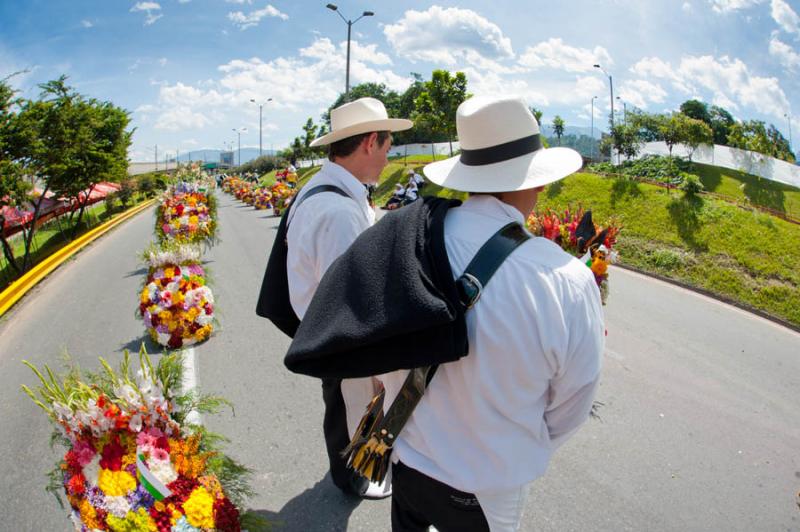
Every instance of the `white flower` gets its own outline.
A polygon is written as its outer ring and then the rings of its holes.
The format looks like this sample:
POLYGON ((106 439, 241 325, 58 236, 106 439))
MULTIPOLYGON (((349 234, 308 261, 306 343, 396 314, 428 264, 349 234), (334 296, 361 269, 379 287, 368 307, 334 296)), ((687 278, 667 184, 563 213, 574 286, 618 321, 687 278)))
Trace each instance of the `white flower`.
POLYGON ((158 342, 159 344, 164 346, 168 345, 171 335, 168 333, 158 333, 158 342))
POLYGON ((131 509, 129 502, 125 496, 105 496, 105 504, 108 512, 120 518, 124 518, 131 509))
POLYGON ((131 417, 129 424, 130 431, 136 432, 140 432, 142 428, 142 415, 138 413, 131 417))
POLYGON ((83 469, 83 474, 86 480, 90 486, 97 486, 99 475, 100 468, 99 463, 101 457, 97 453, 92 459, 83 469))
POLYGON ((128 384, 123 385, 115 390, 115 394, 119 397, 123 399, 130 405, 134 407, 141 406, 141 398, 139 394, 133 387, 128 384))
POLYGON ((195 320, 196 323, 201 326, 205 326, 213 321, 213 317, 204 313, 199 315, 198 316, 195 320))
POLYGON ((172 482, 178 478, 177 474, 169 461, 163 461, 155 460, 151 458, 148 462, 149 469, 154 476, 165 485, 172 482))

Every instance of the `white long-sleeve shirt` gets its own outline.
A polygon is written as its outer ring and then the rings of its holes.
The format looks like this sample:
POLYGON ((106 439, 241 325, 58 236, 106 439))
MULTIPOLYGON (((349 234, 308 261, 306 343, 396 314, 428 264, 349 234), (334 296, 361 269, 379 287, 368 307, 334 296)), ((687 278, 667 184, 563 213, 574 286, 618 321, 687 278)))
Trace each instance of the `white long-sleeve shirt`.
MULTIPOLYGON (((544 473, 553 450, 588 418, 599 376, 604 339, 604 326, 599 292, 590 269, 545 238, 532 238, 514 251, 492 277, 478 302, 466 315, 470 354, 457 361, 441 365, 396 443, 393 458, 459 490, 475 493, 492 493, 523 486, 544 473)), ((449 212, 445 222, 445 242, 454 277, 459 276, 483 244, 502 227, 511 221, 525 222, 521 212, 489 195, 471 197, 464 205, 449 212)), ((397 394, 408 371, 399 371, 378 376, 386 388, 386 409, 397 394)))
MULTIPOLYGON (((375 210, 368 204, 366 187, 342 166, 327 160, 321 169, 300 191, 295 202, 314 187, 323 184, 337 186, 350 196, 346 198, 334 192, 323 192, 309 198, 289 213, 287 268, 290 302, 297 316, 302 319, 322 277, 332 263, 349 247, 359 234, 375 222, 375 210)), ((342 381, 341 388, 346 409, 348 429, 352 435, 357 427, 366 406, 372 398, 375 392, 371 378, 347 379, 342 381)))

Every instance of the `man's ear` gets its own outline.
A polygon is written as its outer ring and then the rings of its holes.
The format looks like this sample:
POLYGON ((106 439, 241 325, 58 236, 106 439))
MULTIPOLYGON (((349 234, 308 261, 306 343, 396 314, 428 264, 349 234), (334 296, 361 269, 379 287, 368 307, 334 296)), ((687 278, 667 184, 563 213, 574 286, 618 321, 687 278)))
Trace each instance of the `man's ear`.
POLYGON ((363 141, 362 147, 363 146, 367 154, 371 154, 377 147, 377 142, 378 132, 371 132, 363 141))

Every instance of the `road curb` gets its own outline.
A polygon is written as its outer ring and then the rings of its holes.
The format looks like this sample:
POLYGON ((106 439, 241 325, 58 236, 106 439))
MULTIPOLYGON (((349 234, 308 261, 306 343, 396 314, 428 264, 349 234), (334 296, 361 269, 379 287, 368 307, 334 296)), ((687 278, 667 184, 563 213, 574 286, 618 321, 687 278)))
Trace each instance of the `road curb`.
POLYGON ((154 204, 157 199, 151 199, 122 213, 114 218, 89 231, 44 259, 12 284, 0 294, 0 318, 4 315, 13 305, 47 276, 51 272, 80 250, 113 228, 154 204))
POLYGON ((629 265, 615 263, 613 266, 659 280, 667 283, 702 295, 721 302, 738 308, 746 312, 753 314, 796 332, 800 334, 800 326, 751 306, 705 289, 687 284, 687 283, 655 273, 639 269, 629 265))

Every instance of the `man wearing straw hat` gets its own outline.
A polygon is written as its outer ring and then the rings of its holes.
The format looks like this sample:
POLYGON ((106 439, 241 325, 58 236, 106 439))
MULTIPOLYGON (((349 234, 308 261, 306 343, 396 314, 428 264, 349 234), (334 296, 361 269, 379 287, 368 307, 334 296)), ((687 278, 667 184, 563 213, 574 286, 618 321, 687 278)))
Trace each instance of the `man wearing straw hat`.
MULTIPOLYGON (((391 132, 409 129, 413 125, 410 120, 389 118, 383 104, 375 98, 362 98, 331 110, 331 132, 313 141, 311 147, 328 146, 328 159, 320 170, 303 188, 293 202, 298 207, 288 213, 287 250, 287 273, 291 306, 298 317, 302 318, 323 275, 334 260, 346 250, 359 234, 375 222, 375 213, 368 201, 367 185, 376 183, 381 172, 388 163, 387 154, 391 146, 391 132), (335 187, 338 191, 327 191, 304 198, 305 194, 323 185, 335 187)), ((389 486, 371 484, 348 469, 340 453, 345 448, 358 424, 364 406, 374 394, 374 381, 370 378, 357 379, 322 379, 325 413, 323 426, 333 482, 343 491, 366 498, 381 498, 390 495, 389 486)))
MULTIPOLYGON (((468 356, 439 365, 424 394, 394 442, 392 525, 393 531, 426 531, 431 524, 439 530, 469 530, 516 531, 520 526, 525 501, 531 482, 544 474, 552 454, 589 416, 599 376, 604 340, 604 325, 599 292, 590 269, 546 238, 530 238, 508 255, 466 314, 468 356)), ((445 246, 454 277, 460 276, 478 251, 499 229, 513 222, 524 224, 544 186, 577 171, 582 163, 579 153, 566 148, 543 149, 537 121, 522 100, 473 97, 461 104, 457 112, 457 130, 462 150, 461 155, 425 166, 425 177, 440 186, 470 193, 470 197, 461 207, 450 209, 444 221, 445 246)), ((401 370, 379 376, 385 387, 385 405, 397 396, 409 371, 401 370)))

